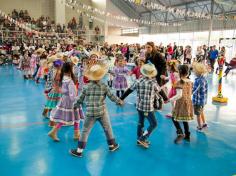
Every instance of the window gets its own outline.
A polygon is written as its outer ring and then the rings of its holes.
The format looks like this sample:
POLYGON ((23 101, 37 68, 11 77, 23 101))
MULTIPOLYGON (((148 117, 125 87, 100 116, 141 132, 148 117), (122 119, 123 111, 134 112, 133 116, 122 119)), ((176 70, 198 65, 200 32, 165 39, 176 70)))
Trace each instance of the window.
POLYGON ((121 29, 121 33, 122 35, 125 34, 138 34, 139 33, 139 29, 137 28, 128 28, 126 29, 121 29))

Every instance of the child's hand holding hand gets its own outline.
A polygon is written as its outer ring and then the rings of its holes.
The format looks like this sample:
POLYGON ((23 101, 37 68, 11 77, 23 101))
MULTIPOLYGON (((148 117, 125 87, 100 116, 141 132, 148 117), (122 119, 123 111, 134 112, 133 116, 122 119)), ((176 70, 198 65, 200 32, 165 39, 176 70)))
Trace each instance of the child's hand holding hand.
POLYGON ((166 79, 166 76, 165 75, 161 75, 160 78, 164 80, 166 79))

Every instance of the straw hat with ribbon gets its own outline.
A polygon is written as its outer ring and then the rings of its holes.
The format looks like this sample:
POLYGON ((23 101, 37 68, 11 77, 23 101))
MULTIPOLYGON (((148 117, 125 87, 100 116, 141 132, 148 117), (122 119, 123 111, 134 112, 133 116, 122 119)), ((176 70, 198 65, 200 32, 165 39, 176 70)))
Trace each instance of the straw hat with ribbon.
POLYGON ((106 64, 103 64, 99 63, 101 64, 96 64, 85 70, 84 74, 89 80, 94 81, 98 81, 102 79, 108 71, 108 68, 106 64))
POLYGON ((144 64, 141 68, 140 70, 143 76, 144 75, 146 77, 151 78, 155 77, 157 75, 157 71, 155 67, 152 63, 147 63, 149 64, 144 64))
POLYGON ((72 63, 76 65, 79 63, 79 59, 76 57, 72 57, 70 58, 72 63))
POLYGON ((195 62, 196 63, 193 63, 192 67, 193 65, 193 71, 198 75, 203 75, 207 73, 208 72, 207 68, 203 63, 199 63, 195 62))

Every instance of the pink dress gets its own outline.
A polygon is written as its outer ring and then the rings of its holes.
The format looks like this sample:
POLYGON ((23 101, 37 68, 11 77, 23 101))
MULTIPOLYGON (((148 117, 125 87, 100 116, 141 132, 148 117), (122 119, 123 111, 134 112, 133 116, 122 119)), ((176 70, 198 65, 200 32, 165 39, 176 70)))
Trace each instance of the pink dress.
POLYGON ((168 97, 171 98, 176 95, 176 87, 175 89, 176 84, 179 80, 179 77, 177 72, 171 72, 170 74, 171 88, 169 92, 169 93, 168 97))
POLYGON ((30 68, 31 74, 32 76, 36 67, 36 58, 37 56, 33 54, 31 57, 30 62, 30 68))

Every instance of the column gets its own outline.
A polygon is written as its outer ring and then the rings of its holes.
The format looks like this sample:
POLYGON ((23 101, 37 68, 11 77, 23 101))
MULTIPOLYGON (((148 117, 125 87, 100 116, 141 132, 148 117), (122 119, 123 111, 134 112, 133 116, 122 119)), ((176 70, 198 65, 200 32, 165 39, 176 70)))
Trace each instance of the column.
POLYGON ((55 20, 56 24, 65 24, 65 19, 66 21, 65 16, 65 0, 54 0, 55 4, 55 20))
POLYGON ((211 17, 209 26, 208 41, 208 47, 210 45, 211 37, 212 30, 213 26, 213 19, 214 15, 213 17, 214 13, 214 0, 211 0, 211 15, 210 13, 211 17))

